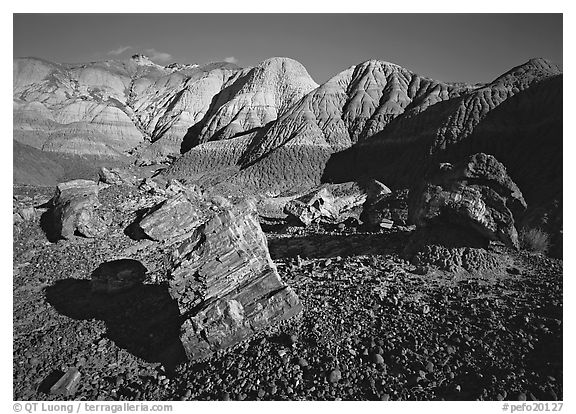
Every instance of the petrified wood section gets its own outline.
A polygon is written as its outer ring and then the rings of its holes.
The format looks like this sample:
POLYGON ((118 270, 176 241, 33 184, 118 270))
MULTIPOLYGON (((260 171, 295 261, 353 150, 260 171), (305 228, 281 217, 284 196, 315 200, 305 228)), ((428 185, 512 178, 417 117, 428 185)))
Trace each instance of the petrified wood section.
POLYGON ((339 184, 326 184, 294 200, 289 201, 285 206, 284 211, 288 215, 293 217, 306 226, 316 221, 323 221, 333 223, 339 223, 344 221, 349 217, 354 215, 353 210, 363 205, 367 197, 366 192, 357 184, 353 182, 339 184))
POLYGON ((216 216, 197 229, 173 254, 173 269, 169 285, 169 293, 177 302, 181 312, 186 318, 181 330, 181 340, 189 360, 201 359, 220 349, 228 347, 246 338, 258 330, 298 314, 301 310, 301 304, 293 290, 282 282, 270 257, 265 237, 257 220, 254 202, 244 202, 216 216))
POLYGON ((410 217, 412 222, 418 225, 425 225, 440 220, 466 226, 478 232, 489 240, 499 240, 511 247, 518 248, 518 235, 514 223, 514 213, 520 213, 527 207, 519 189, 507 174, 505 167, 492 156, 480 153, 469 157, 457 165, 442 164, 438 172, 421 186, 411 198, 410 209, 410 217))
POLYGON ((210 217, 215 214, 213 205, 204 199, 196 196, 190 192, 182 192, 168 199, 152 209, 150 212, 145 215, 139 223, 139 226, 146 235, 154 240, 163 241, 167 241, 186 234, 193 231, 210 217))
POLYGON ((96 237, 101 236, 106 232, 106 227, 100 218, 96 215, 95 210, 100 204, 98 198, 98 188, 97 183, 89 180, 75 180, 58 184, 55 195, 52 200, 54 224, 58 236, 68 239, 72 238, 76 233, 86 237, 96 237))

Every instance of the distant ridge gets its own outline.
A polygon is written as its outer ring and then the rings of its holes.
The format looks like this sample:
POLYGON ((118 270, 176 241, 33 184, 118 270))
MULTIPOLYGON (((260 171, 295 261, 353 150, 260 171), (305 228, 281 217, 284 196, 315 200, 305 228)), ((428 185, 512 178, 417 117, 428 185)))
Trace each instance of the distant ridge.
POLYGON ((525 176, 537 183, 533 195, 557 193, 562 179, 557 179, 562 150, 562 73, 558 67, 545 59, 532 59, 508 71, 488 84, 475 84, 440 82, 417 74, 390 62, 370 60, 348 68, 321 85, 316 84, 299 62, 288 58, 271 58, 252 68, 243 68, 224 62, 201 65, 159 65, 144 56, 138 55, 126 61, 109 61, 84 64, 59 64, 32 58, 14 59, 14 140, 39 150, 81 156, 131 157, 133 162, 142 164, 169 163, 164 175, 227 187, 229 191, 277 194, 295 193, 325 181, 343 181, 375 176, 390 186, 408 186, 433 163, 479 152, 492 153, 507 165, 515 182, 522 183, 525 176), (546 186, 538 176, 553 177, 546 186), (532 152, 544 155, 539 160, 532 152))

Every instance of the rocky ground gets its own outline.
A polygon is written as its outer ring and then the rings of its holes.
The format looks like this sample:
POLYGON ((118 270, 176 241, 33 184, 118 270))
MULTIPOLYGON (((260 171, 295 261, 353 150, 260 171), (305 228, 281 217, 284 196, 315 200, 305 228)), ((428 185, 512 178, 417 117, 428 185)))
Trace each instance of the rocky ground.
POLYGON ((168 250, 150 240, 134 240, 127 229, 139 214, 138 195, 134 187, 112 186, 100 191, 101 215, 111 230, 105 239, 54 240, 41 229, 47 219, 38 208, 52 196, 54 188, 14 187, 14 211, 22 211, 14 224, 13 323, 14 400, 48 400, 65 398, 49 394, 50 385, 72 366, 81 371, 80 385, 71 400, 420 400, 563 400, 562 299, 562 261, 493 245, 492 252, 502 260, 499 268, 490 271, 454 273, 415 266, 403 258, 403 250, 412 232, 408 227, 368 233, 351 227, 307 227, 265 226, 270 252, 283 280, 295 290, 305 308, 299 317, 265 331, 203 362, 185 363, 179 339, 179 310, 168 294, 166 280, 168 250), (91 274, 101 263, 123 257, 139 260, 148 270, 146 283, 139 288, 112 296, 93 294, 89 284, 91 274))

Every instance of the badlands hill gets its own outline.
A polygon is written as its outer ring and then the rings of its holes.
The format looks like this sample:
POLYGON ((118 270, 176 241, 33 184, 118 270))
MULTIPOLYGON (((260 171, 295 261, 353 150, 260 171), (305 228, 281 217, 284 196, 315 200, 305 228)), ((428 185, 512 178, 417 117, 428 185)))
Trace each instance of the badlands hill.
POLYGON ((125 62, 111 61, 83 64, 58 64, 32 58, 14 59, 14 125, 16 182, 40 184, 43 179, 21 171, 47 168, 50 172, 46 177, 58 176, 65 167, 60 160, 44 160, 43 154, 67 154, 73 157, 95 157, 104 161, 117 160, 124 156, 137 165, 168 164, 163 175, 217 186, 232 192, 266 192, 271 195, 297 193, 325 181, 348 181, 374 176, 393 188, 409 187, 433 165, 479 152, 493 154, 506 165, 514 181, 520 185, 529 203, 561 196, 562 144, 562 74, 559 68, 544 59, 533 59, 513 69, 487 84, 445 83, 426 78, 392 63, 372 60, 348 68, 322 85, 317 85, 300 63, 288 58, 271 58, 252 68, 242 68, 225 63, 159 66, 140 54, 125 62), (22 144, 41 151, 25 153, 22 144))
POLYGON ((204 179, 217 169, 220 175, 213 181, 225 181, 228 187, 264 189, 274 194, 281 194, 312 186, 322 181, 348 181, 365 177, 375 177, 394 187, 408 187, 425 173, 428 167, 440 161, 454 161, 477 152, 487 152, 505 160, 514 180, 526 186, 538 184, 528 190, 528 197, 556 193, 561 190, 562 122, 562 74, 556 66, 542 59, 535 59, 515 68, 486 85, 449 84, 422 77, 396 65, 379 61, 370 61, 347 69, 305 96, 286 113, 260 130, 253 136, 199 145, 180 157, 166 172, 175 176, 204 179))

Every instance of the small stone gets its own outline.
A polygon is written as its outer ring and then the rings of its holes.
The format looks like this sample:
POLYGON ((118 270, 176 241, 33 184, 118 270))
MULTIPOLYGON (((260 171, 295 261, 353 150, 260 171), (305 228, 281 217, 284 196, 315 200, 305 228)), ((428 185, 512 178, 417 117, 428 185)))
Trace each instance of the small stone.
POLYGON ((525 393, 522 392, 518 394, 518 401, 526 401, 527 399, 527 397, 525 393))
POLYGON ((389 401, 390 399, 390 395, 386 393, 381 396, 381 401, 389 401))
POLYGON ((328 378, 329 382, 334 383, 336 383, 341 380, 342 377, 339 369, 333 369, 329 374, 328 378))
POLYGON ((429 360, 426 366, 426 370, 430 373, 432 373, 434 370, 434 364, 430 361, 429 360))
POLYGON ((550 389, 548 393, 550 397, 550 400, 555 401, 559 400, 558 399, 557 395, 554 390, 550 389))
POLYGON ((377 354, 373 354, 372 357, 372 362, 374 362, 376 364, 381 365, 379 364, 384 364, 384 360, 382 356, 383 355, 377 354))
POLYGON ((50 394, 55 395, 73 396, 79 385, 81 375, 77 368, 70 368, 50 389, 50 394))
POLYGON ((296 343, 298 340, 298 336, 294 334, 290 334, 288 338, 288 343, 291 345, 296 344, 296 343))
POLYGON ((308 361, 305 359, 301 357, 298 360, 298 365, 301 367, 308 367, 309 365, 308 361))
POLYGON ((266 393, 264 389, 260 388, 258 392, 258 396, 259 398, 263 398, 264 397, 266 393))

